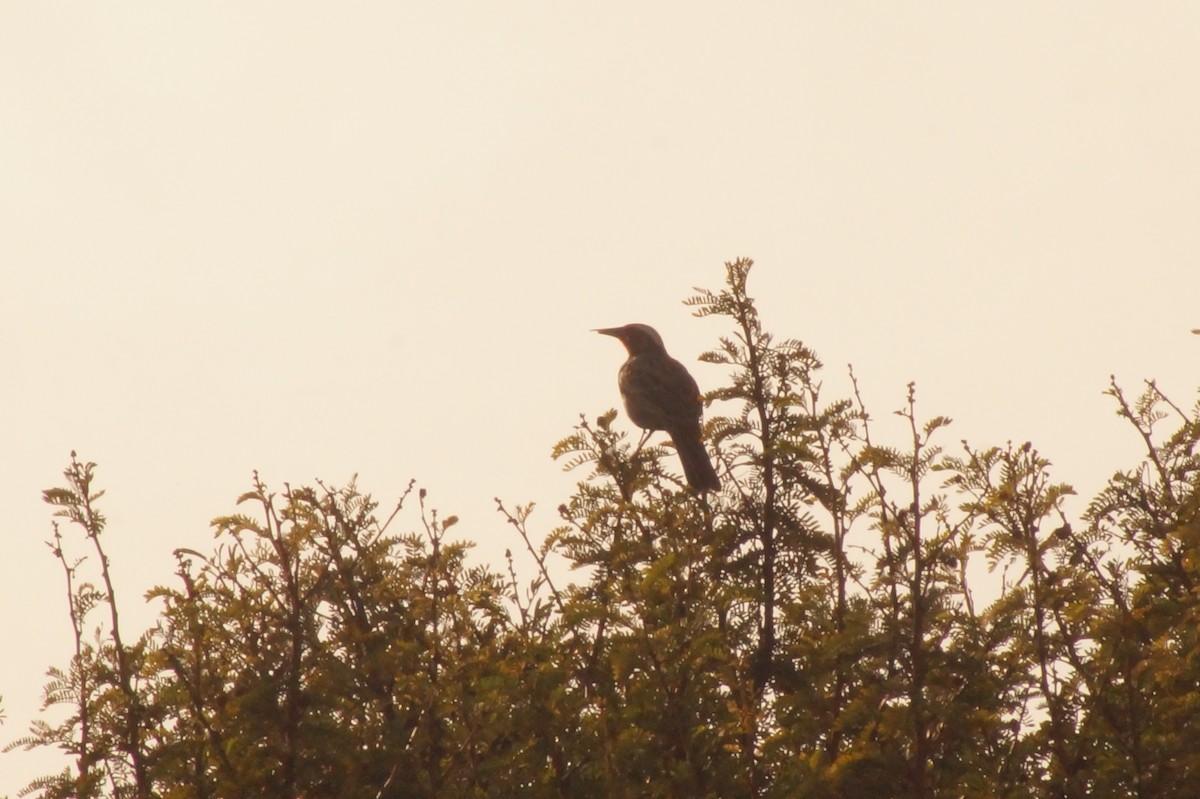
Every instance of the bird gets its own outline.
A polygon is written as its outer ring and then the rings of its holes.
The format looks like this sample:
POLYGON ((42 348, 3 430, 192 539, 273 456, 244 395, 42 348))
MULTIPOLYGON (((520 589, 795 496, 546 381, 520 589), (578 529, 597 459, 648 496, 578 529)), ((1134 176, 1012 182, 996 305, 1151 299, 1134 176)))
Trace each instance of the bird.
POLYGON ((629 355, 618 371, 618 386, 628 417, 644 431, 662 430, 670 436, 681 460, 686 480, 691 487, 703 492, 720 490, 720 481, 702 441, 701 420, 703 405, 697 383, 684 366, 668 354, 660 334, 648 324, 634 323, 618 327, 597 329, 593 332, 617 338, 625 347, 629 355))

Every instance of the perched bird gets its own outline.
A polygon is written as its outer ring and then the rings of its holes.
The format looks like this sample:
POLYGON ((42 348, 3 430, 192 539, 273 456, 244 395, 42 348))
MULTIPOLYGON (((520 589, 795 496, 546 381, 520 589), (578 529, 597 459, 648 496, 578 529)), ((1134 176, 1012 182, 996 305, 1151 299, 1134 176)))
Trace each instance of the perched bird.
POLYGON ((715 491, 720 489, 719 479, 702 441, 701 430, 702 401, 696 382, 681 363, 668 355, 661 337, 651 326, 635 323, 621 327, 598 329, 594 332, 615 337, 625 345, 629 356, 618 372, 618 386, 628 415, 634 423, 645 430, 662 430, 669 434, 681 459, 685 476, 690 486, 701 491, 715 491))

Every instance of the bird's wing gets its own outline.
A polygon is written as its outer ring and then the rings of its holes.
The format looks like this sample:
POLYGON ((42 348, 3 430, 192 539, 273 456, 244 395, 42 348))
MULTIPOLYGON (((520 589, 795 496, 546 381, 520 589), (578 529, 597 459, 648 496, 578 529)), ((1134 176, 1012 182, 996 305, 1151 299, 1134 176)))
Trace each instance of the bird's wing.
POLYGON ((636 423, 647 429, 670 429, 695 423, 702 415, 702 404, 698 385, 682 364, 670 357, 662 359, 635 358, 628 362, 621 375, 621 389, 631 416, 636 423))
POLYGON ((679 361, 668 358, 668 366, 660 373, 665 393, 671 398, 669 411, 672 416, 682 420, 699 418, 702 413, 702 404, 701 395, 696 381, 679 361))

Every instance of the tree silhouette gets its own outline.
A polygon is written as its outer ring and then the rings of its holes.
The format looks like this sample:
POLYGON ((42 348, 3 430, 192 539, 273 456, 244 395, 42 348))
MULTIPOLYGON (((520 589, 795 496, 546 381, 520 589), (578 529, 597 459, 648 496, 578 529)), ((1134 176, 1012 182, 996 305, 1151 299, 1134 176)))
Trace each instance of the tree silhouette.
POLYGON ((94 464, 71 460, 64 485, 45 496, 96 553, 94 563, 70 554, 80 543, 56 526, 50 547, 63 568, 74 651, 65 667, 51 670, 44 700, 67 711, 57 724, 40 719, 13 747, 59 746, 74 758, 63 772, 34 781, 27 793, 44 797, 989 797, 1182 797, 1200 783, 1200 608, 1200 459, 1200 404, 1185 412, 1151 382, 1136 400, 1111 382, 1117 412, 1145 443, 1143 462, 1116 472, 1080 519, 1068 520, 1062 502, 1073 490, 1052 475, 1050 461, 1030 443, 983 446, 947 443, 948 417, 923 415, 911 384, 898 411, 900 443, 867 411, 853 378, 849 397, 823 396, 820 360, 804 343, 767 333, 747 288, 751 261, 727 263, 725 285, 686 300, 697 315, 722 319, 729 330, 702 359, 728 369, 727 383, 711 392, 705 435, 728 477, 718 494, 689 491, 661 440, 639 447, 615 411, 583 416, 553 455, 581 478, 550 531, 537 532, 531 507, 497 508, 537 566, 533 576, 469 563, 469 542, 450 538, 458 520, 433 511, 424 492, 410 485, 387 514, 355 485, 270 488, 256 476, 235 514, 217 518, 214 551, 178 550, 175 578, 149 594, 163 605, 157 625, 133 638, 122 627, 104 548, 94 464), (986 569, 996 590, 974 588, 986 569))

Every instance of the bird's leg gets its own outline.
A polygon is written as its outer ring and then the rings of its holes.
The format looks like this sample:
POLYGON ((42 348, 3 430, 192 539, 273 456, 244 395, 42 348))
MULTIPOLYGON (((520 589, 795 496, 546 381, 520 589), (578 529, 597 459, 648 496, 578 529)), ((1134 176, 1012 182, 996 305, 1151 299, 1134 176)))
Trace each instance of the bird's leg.
POLYGON ((653 430, 643 430, 643 433, 639 442, 637 446, 634 451, 634 454, 638 453, 644 445, 648 439, 653 433, 653 430))

